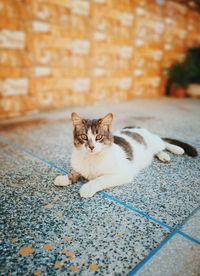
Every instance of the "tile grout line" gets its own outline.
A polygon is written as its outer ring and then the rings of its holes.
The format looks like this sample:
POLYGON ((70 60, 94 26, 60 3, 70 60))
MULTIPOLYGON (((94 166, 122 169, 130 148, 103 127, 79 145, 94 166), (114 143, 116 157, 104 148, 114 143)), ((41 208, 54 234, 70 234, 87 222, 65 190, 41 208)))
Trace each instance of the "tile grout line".
POLYGON ((114 197, 113 197, 105 192, 101 191, 102 192, 98 192, 100 193, 108 198, 109 198, 114 201, 120 204, 121 205, 122 205, 126 208, 131 210, 155 222, 156 223, 157 223, 170 230, 174 230, 175 228, 172 227, 152 217, 146 214, 141 211, 140 211, 129 205, 128 205, 125 203, 121 201, 114 197))
POLYGON ((174 229, 174 231, 170 233, 170 235, 162 242, 156 247, 154 251, 153 251, 144 259, 137 265, 136 266, 128 275, 128 276, 132 276, 136 274, 153 256, 169 241, 177 234, 184 233, 178 230, 179 229, 181 229, 188 221, 200 208, 200 207, 197 207, 185 220, 184 222, 177 227, 177 229, 174 229))
POLYGON ((104 195, 114 201, 124 206, 124 207, 129 209, 145 217, 166 228, 170 230, 177 230, 177 233, 194 242, 198 244, 200 244, 200 241, 199 241, 183 232, 178 230, 180 226, 180 228, 187 222, 189 218, 193 216, 200 208, 200 207, 195 208, 186 220, 176 228, 170 226, 152 217, 147 214, 143 213, 143 212, 138 210, 131 206, 117 199, 106 193, 101 191, 100 193, 104 195))
MULTIPOLYGON (((150 220, 151 220, 168 229, 176 231, 177 233, 190 240, 198 244, 200 244, 200 241, 197 240, 181 231, 178 230, 180 226, 180 228, 185 224, 190 217, 191 216, 200 208, 198 206, 190 215, 177 229, 170 226, 138 210, 131 206, 130 206, 102 191, 99 193, 122 205, 126 208, 131 210, 145 217, 150 220)), ((10 145, 23 152, 28 154, 37 159, 66 174, 70 173, 69 172, 57 166, 51 162, 31 152, 25 148, 12 142, 9 140, 2 137, 0 137, 0 142, 2 142, 8 145, 10 145)))
POLYGON ((60 171, 64 173, 68 173, 66 171, 61 168, 57 166, 51 162, 29 151, 23 147, 21 147, 21 146, 14 143, 2 137, 0 137, 0 142, 2 142, 8 145, 10 145, 14 147, 20 151, 21 151, 28 154, 37 159, 43 162, 60 171))
POLYGON ((134 268, 127 276, 132 276, 136 274, 152 257, 166 244, 167 244, 167 242, 171 240, 173 236, 175 236, 176 233, 177 235, 177 230, 175 229, 174 231, 170 233, 170 235, 165 238, 164 241, 159 244, 152 252, 137 265, 134 268))

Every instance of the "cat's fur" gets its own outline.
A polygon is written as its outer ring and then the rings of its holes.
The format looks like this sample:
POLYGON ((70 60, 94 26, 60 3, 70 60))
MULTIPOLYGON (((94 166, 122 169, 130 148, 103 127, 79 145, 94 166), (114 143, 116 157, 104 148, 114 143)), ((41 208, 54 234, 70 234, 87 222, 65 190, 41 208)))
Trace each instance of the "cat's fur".
POLYGON ((164 162, 170 162, 170 156, 163 150, 167 150, 175 154, 182 154, 185 152, 189 155, 194 157, 198 154, 195 148, 185 143, 179 141, 166 138, 161 138, 145 129, 137 127, 126 127, 119 131, 118 131, 113 135, 110 129, 112 123, 113 117, 112 113, 107 114, 104 118, 96 120, 90 120, 81 118, 78 114, 72 113, 72 120, 74 128, 74 145, 71 157, 71 165, 73 169, 69 175, 62 176, 58 176, 55 181, 55 186, 66 186, 74 182, 83 177, 89 181, 81 187, 80 192, 81 197, 92 197, 96 192, 121 185, 131 182, 134 176, 144 168, 151 164, 152 161, 155 156, 160 160, 164 162))

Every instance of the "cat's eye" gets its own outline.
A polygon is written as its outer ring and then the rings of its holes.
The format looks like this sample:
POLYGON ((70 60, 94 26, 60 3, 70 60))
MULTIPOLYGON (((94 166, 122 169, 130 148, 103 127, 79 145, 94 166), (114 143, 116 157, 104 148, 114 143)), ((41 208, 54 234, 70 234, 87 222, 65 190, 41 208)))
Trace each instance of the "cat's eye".
POLYGON ((89 139, 87 137, 87 135, 83 134, 79 136, 81 137, 81 139, 85 140, 89 139))
POLYGON ((103 135, 99 134, 96 136, 96 140, 101 140, 103 137, 103 135))

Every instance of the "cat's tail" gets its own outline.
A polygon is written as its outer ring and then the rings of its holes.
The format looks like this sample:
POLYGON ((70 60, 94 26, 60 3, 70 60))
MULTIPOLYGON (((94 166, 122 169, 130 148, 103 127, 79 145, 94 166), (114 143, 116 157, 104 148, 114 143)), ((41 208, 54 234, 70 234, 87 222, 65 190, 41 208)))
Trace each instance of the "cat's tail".
POLYGON ((194 157, 198 156, 198 152, 197 152, 196 148, 195 148, 189 144, 175 139, 167 138, 162 138, 162 140, 166 142, 166 149, 173 153, 178 154, 183 154, 184 152, 189 156, 194 157), (182 148, 182 152, 181 150, 182 148))

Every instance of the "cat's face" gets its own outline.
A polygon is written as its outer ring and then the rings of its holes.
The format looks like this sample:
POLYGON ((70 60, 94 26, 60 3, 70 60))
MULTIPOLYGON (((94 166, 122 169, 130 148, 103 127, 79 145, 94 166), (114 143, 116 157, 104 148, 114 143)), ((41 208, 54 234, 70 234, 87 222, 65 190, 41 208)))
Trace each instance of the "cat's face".
POLYGON ((104 148, 109 146, 111 145, 113 141, 113 137, 110 131, 110 127, 112 123, 113 116, 111 113, 107 114, 104 118, 100 119, 96 119, 92 120, 86 119, 81 118, 78 114, 74 113, 72 113, 71 117, 73 122, 74 130, 73 135, 74 133, 74 143, 75 147, 85 152, 87 152, 93 154, 101 152, 104 148))

